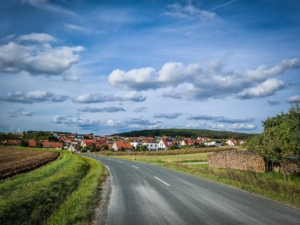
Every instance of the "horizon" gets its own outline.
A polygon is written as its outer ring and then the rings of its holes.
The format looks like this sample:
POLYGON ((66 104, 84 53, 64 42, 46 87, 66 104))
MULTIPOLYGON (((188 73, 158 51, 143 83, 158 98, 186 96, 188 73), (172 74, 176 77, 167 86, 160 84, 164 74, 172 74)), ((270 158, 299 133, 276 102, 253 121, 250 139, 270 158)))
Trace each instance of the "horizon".
POLYGON ((274 1, 269 2, 232 0, 203 1, 173 0, 163 1, 131 0, 125 1, 88 1, 14 0, 0 4, 0 23, 2 28, 0 36, 0 132, 12 133, 33 130, 41 131, 62 130, 72 133, 96 133, 102 136, 139 130, 168 129, 193 129, 223 131, 256 134, 262 133, 262 122, 268 118, 289 110, 291 104, 300 102, 299 72, 300 68, 300 1, 274 1))

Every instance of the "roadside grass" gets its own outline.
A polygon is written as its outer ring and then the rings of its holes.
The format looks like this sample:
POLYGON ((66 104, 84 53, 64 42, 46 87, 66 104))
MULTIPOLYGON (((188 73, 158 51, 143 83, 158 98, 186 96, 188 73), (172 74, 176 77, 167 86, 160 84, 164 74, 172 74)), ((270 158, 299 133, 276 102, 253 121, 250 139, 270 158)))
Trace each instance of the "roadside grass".
POLYGON ((160 166, 190 174, 203 178, 211 180, 228 185, 255 194, 298 208, 300 208, 300 177, 295 176, 291 175, 287 175, 287 181, 284 181, 283 175, 278 173, 258 173, 251 171, 246 171, 229 169, 225 169, 211 168, 207 165, 194 165, 172 164, 166 163, 164 164, 160 164, 160 166))
POLYGON ((0 181, 0 224, 12 224, 16 225, 21 224, 87 224, 90 219, 98 199, 100 185, 107 175, 105 168, 99 163, 91 159, 89 159, 64 151, 60 151, 61 155, 58 159, 37 169, 27 173, 22 174, 0 181))
POLYGON ((204 147, 190 148, 186 148, 171 150, 148 151, 134 151, 128 152, 124 151, 114 152, 113 150, 109 150, 98 152, 94 152, 94 154, 97 154, 105 156, 152 156, 163 155, 167 156, 174 155, 193 154, 198 153, 205 153, 217 151, 239 150, 246 150, 241 147, 222 146, 218 147, 204 147))
POLYGON ((150 163, 181 163, 186 162, 184 163, 191 162, 200 162, 207 161, 207 153, 197 153, 193 154, 189 154, 169 155, 132 155, 116 156, 114 157, 130 160, 135 160, 150 163))

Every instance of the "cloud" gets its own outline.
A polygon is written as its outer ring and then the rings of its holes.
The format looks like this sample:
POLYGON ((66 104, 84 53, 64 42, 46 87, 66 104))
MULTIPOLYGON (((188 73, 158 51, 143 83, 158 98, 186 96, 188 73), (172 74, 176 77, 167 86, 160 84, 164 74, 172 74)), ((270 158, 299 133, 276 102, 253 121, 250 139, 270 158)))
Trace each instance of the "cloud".
POLYGON ((78 103, 84 103, 88 104, 93 103, 100 103, 118 101, 127 101, 142 102, 146 100, 146 97, 141 95, 141 94, 136 92, 132 92, 132 93, 127 94, 123 97, 111 95, 103 95, 99 93, 91 94, 86 94, 73 98, 73 102, 78 103))
POLYGON ((189 120, 209 120, 217 122, 230 123, 239 123, 250 122, 254 122, 255 120, 254 118, 238 119, 232 119, 221 116, 217 116, 201 115, 191 115, 186 118, 189 120))
POLYGON ((283 74, 286 70, 299 69, 300 67, 300 59, 298 58, 288 60, 288 59, 283 60, 277 65, 267 70, 265 65, 260 66, 255 70, 249 70, 245 71, 245 76, 249 78, 250 80, 255 81, 262 81, 268 78, 269 77, 278 75, 283 74))
POLYGON ((70 24, 66 23, 65 25, 64 23, 64 27, 68 29, 73 31, 77 31, 85 33, 95 33, 99 34, 103 33, 101 34, 105 33, 104 31, 100 30, 93 30, 80 26, 72 24, 70 24))
POLYGON ((181 115, 183 114, 181 113, 173 113, 165 114, 161 113, 163 114, 156 114, 152 117, 155 118, 163 118, 170 119, 174 119, 180 116, 181 115))
POLYGON ((50 4, 48 0, 22 0, 22 2, 30 5, 37 8, 47 11, 56 15, 64 15, 70 17, 78 17, 78 15, 73 12, 62 7, 58 5, 52 4, 50 4))
POLYGON ((161 69, 157 72, 154 68, 148 67, 131 70, 127 72, 116 69, 109 75, 108 80, 109 84, 114 87, 123 88, 126 90, 133 90, 137 91, 173 87, 172 91, 163 93, 162 97, 167 97, 176 99, 185 98, 189 100, 203 100, 211 98, 225 98, 229 96, 235 96, 241 99, 259 98, 273 95, 276 91, 285 88, 284 82, 274 78, 269 80, 268 77, 279 75, 291 69, 299 69, 300 59, 283 60, 275 66, 269 69, 264 66, 260 66, 255 70, 246 70, 245 72, 235 71, 230 71, 226 70, 228 55, 219 57, 202 64, 198 63, 193 63, 186 65, 176 62, 169 62, 163 65, 161 69))
POLYGON ((56 124, 61 124, 65 122, 66 118, 66 117, 58 115, 57 115, 52 118, 52 122, 56 124))
POLYGON ((42 33, 32 33, 28 35, 22 35, 16 40, 20 41, 24 41, 41 42, 39 43, 48 42, 53 42, 57 41, 57 39, 48 34, 42 33))
POLYGON ((26 116, 32 116, 36 113, 34 112, 28 111, 23 108, 19 108, 19 109, 12 111, 8 112, 9 116, 9 117, 13 117, 26 116))
POLYGON ((126 124, 128 124, 132 125, 133 124, 146 126, 144 125, 156 125, 162 122, 158 121, 150 121, 146 119, 144 119, 141 117, 137 118, 131 118, 123 122, 126 124))
POLYGON ((300 101, 300 95, 293 95, 295 96, 291 96, 287 101, 290 103, 299 103, 300 101))
POLYGON ((143 112, 147 112, 147 109, 149 108, 145 107, 139 107, 134 110, 134 112, 138 113, 143 112))
POLYGON ((109 107, 98 108, 96 107, 83 107, 77 110, 77 111, 84 112, 89 112, 93 113, 102 112, 108 112, 113 113, 111 112, 125 111, 125 109, 120 107, 109 106, 109 107))
POLYGON ((279 103, 280 102, 274 99, 270 99, 272 100, 268 100, 268 103, 271 105, 278 105, 279 103))
POLYGON ((187 6, 182 6, 179 4, 173 4, 166 6, 168 7, 168 11, 165 12, 165 15, 181 18, 198 18, 202 20, 213 20, 217 18, 217 16, 215 13, 204 10, 199 9, 194 6, 190 4, 186 5, 187 6))
POLYGON ((285 88, 285 85, 283 81, 275 79, 269 79, 264 82, 256 87, 252 87, 245 90, 237 95, 239 97, 237 98, 243 99, 260 98, 269 96, 273 95, 276 91, 285 88))
POLYGON ((62 102, 66 101, 69 97, 68 96, 60 95, 56 95, 52 93, 45 91, 34 91, 26 92, 26 93, 19 91, 15 91, 17 92, 10 92, 4 96, 2 98, 0 95, 0 100, 4 101, 11 102, 21 103, 30 104, 38 102, 44 102, 48 101, 57 102, 62 102))
POLYGON ((65 81, 72 82, 77 83, 75 82, 80 82, 80 78, 76 76, 69 74, 65 75, 63 75, 62 80, 65 81))
POLYGON ((181 99, 182 99, 182 94, 179 93, 174 91, 169 91, 171 92, 164 92, 162 95, 162 97, 166 98, 181 99))
MULTIPOLYGON (((74 53, 83 51, 84 47, 80 46, 72 47, 63 46, 59 47, 52 47, 49 43, 43 44, 38 44, 26 45, 18 44, 14 42, 9 42, 8 44, 0 46, 0 72, 15 73, 25 71, 32 75, 59 75, 70 68, 79 61, 79 55, 74 53)), ((42 39, 41 37, 36 37, 36 39, 40 38, 40 42, 42 39)))
POLYGON ((228 127, 230 130, 241 131, 252 131, 257 129, 257 126, 255 125, 250 124, 236 123, 237 124, 233 124, 228 127))

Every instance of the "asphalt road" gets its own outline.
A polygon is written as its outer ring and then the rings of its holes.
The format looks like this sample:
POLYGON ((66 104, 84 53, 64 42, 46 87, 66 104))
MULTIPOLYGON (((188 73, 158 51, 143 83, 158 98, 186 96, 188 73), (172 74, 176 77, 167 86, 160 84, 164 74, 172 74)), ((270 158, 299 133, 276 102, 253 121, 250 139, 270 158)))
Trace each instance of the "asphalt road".
POLYGON ((300 211, 290 207, 230 187, 182 173, 162 168, 148 164, 112 158, 90 156, 102 162, 109 170, 112 189, 107 212, 107 224, 112 225, 156 225, 169 224, 173 225, 196 224, 216 224, 229 225, 241 224, 258 225, 262 224, 275 225, 300 225, 300 211))

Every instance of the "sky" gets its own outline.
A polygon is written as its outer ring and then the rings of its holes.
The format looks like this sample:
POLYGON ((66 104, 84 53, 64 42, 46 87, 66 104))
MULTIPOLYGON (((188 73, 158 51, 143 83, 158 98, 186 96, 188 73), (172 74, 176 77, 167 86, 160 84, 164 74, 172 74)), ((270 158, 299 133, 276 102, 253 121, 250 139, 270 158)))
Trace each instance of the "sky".
POLYGON ((215 1, 205 0, 192 1, 158 0, 96 1, 87 0, 12 0, 0 2, 0 132, 19 132, 31 130, 88 133, 106 135, 135 130, 172 128, 185 129, 202 129, 254 133, 263 132, 262 121, 281 113, 288 111, 292 103, 300 102, 300 1, 268 0, 219 0, 215 1))

